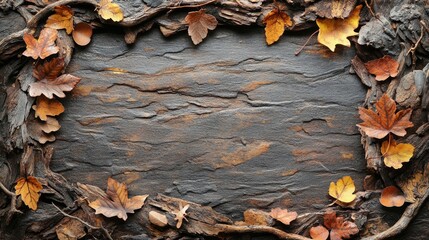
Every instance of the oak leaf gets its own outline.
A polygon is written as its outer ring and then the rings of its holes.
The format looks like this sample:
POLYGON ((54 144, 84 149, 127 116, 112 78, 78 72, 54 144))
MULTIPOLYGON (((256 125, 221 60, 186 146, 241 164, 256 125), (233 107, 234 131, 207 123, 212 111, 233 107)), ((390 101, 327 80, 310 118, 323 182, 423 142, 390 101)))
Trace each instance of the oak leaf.
POLYGON ((387 140, 382 143, 381 152, 383 154, 384 158, 384 162, 386 166, 391 167, 395 169, 399 169, 403 166, 402 163, 407 162, 409 162, 413 155, 414 150, 414 146, 408 143, 401 143, 397 144, 393 139, 390 142, 387 140))
POLYGON ((279 38, 283 35, 285 27, 286 26, 292 26, 292 22, 290 17, 284 12, 277 8, 275 8, 265 16, 264 21, 266 25, 265 30, 266 41, 268 45, 270 45, 279 40, 279 38))
POLYGON ((393 99, 392 99, 385 93, 377 102, 375 105, 376 107, 377 113, 371 110, 360 107, 359 110, 360 117, 364 122, 356 125, 360 127, 369 137, 381 139, 390 133, 392 133, 398 136, 404 136, 406 133, 405 129, 413 126, 413 123, 409 121, 411 115, 412 109, 401 110, 395 114, 396 110, 396 105, 393 99))
POLYGON ((27 176, 29 177, 20 177, 17 181, 17 183, 15 187, 16 192, 15 190, 16 195, 21 195, 21 197, 23 201, 30 209, 35 210, 37 209, 37 204, 40 196, 39 193, 42 189, 43 188, 41 184, 36 178, 32 176, 27 176))
POLYGON ((71 8, 67 6, 61 5, 63 6, 57 6, 54 8, 55 12, 56 13, 50 16, 49 16, 45 25, 45 27, 47 27, 59 30, 60 29, 65 29, 68 35, 69 34, 73 31, 73 12, 71 8))
POLYGON ((76 25, 72 35, 73 39, 75 42, 77 44, 81 46, 86 46, 91 40, 92 35, 93 31, 91 26, 88 24, 84 22, 83 22, 76 24, 76 25))
POLYGON ((338 180, 336 184, 333 182, 330 183, 329 191, 329 195, 334 198, 344 203, 349 203, 353 201, 356 197, 356 195, 352 193, 355 191, 355 186, 353 181, 351 177, 349 176, 345 176, 338 180))
POLYGON ((54 99, 49 99, 43 96, 39 96, 36 101, 36 105, 33 105, 33 110, 35 110, 35 118, 39 117, 42 121, 47 121, 48 116, 56 116, 64 112, 64 108, 62 104, 58 101, 54 99))
POLYGON ((365 63, 365 67, 367 68, 368 72, 376 76, 375 79, 379 81, 383 81, 390 77, 396 77, 398 73, 399 65, 399 64, 396 60, 391 57, 387 55, 381 58, 369 61, 370 62, 365 63))
POLYGON ((56 131, 61 127, 56 119, 48 116, 46 121, 39 120, 41 119, 36 119, 33 115, 29 115, 27 120, 26 125, 28 135, 33 139, 37 141, 42 144, 44 144, 47 142, 51 142, 55 141, 55 136, 51 133, 55 131, 56 131))
POLYGON ((98 5, 97 10, 98 10, 98 14, 104 19, 106 20, 111 19, 116 22, 123 20, 123 13, 120 7, 117 3, 112 3, 112 0, 101 0, 98 5))
POLYGON ((178 211, 174 211, 173 213, 175 216, 174 220, 176 220, 177 221, 176 228, 180 228, 184 220, 188 221, 186 217, 187 215, 186 211, 187 211, 190 205, 188 204, 183 207, 181 203, 179 203, 179 209, 178 211))
POLYGON ((381 194, 381 196, 379 200, 382 205, 386 207, 399 207, 403 206, 405 202, 405 198, 403 194, 397 187, 393 186, 389 186, 385 188, 384 188, 381 194))
POLYGON ((358 33, 354 31, 359 25, 359 16, 362 5, 359 5, 352 11, 348 17, 343 19, 339 18, 330 19, 322 18, 324 19, 317 18, 316 22, 319 28, 318 41, 322 44, 326 46, 332 51, 334 52, 337 44, 346 46, 350 48, 350 41, 346 38, 357 35, 358 33))
POLYGON ((134 210, 140 209, 143 205, 148 195, 138 195, 128 199, 128 192, 127 187, 124 183, 120 183, 113 179, 109 177, 107 185, 106 197, 102 197, 97 199, 89 204, 89 206, 96 210, 96 214, 102 214, 107 217, 113 217, 115 216, 124 220, 127 220, 127 213, 134 213, 134 210))
POLYGON ((288 212, 288 210, 287 209, 275 208, 273 209, 271 209, 270 216, 275 219, 281 222, 286 225, 287 225, 291 224, 289 223, 296 219, 298 215, 297 212, 288 212))
POLYGON ((352 222, 348 221, 345 221, 343 217, 337 217, 335 212, 331 211, 328 211, 324 216, 324 224, 329 230, 330 228, 330 239, 332 240, 336 240, 349 239, 352 235, 356 234, 360 231, 359 230, 356 224, 352 222))
POLYGON ((31 34, 25 33, 24 34, 23 38, 26 44, 26 49, 23 53, 24 56, 31 57, 35 60, 39 58, 43 59, 53 54, 58 53, 59 49, 55 44, 55 40, 57 39, 57 30, 49 28, 44 28, 40 33, 39 38, 36 40, 31 34))
POLYGON ((312 239, 317 240, 324 240, 328 239, 329 235, 329 230, 322 226, 318 226, 310 228, 310 235, 312 239))
POLYGON ((200 43, 207 37, 208 31, 209 30, 213 30, 217 27, 218 22, 214 16, 206 13, 204 9, 200 9, 202 10, 189 12, 185 18, 185 22, 189 25, 188 30, 188 34, 191 38, 194 45, 196 45, 200 43))

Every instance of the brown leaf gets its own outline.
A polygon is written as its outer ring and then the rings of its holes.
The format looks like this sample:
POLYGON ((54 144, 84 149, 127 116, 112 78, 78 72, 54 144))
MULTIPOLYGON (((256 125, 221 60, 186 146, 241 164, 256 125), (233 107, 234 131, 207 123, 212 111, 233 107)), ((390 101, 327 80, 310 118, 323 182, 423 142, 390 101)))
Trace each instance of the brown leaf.
POLYGON ((214 16, 209 14, 206 14, 204 10, 202 9, 198 11, 189 12, 187 16, 185 18, 185 22, 189 25, 188 30, 188 34, 191 38, 194 44, 196 45, 202 42, 202 40, 206 38, 208 33, 208 30, 213 30, 217 27, 218 22, 214 16))
POLYGON ((163 214, 159 213, 155 211, 150 211, 149 214, 149 221, 153 224, 160 227, 164 227, 168 224, 168 220, 166 216, 163 214))
POLYGON ((75 42, 77 44, 81 46, 85 46, 90 43, 93 31, 91 26, 88 24, 84 22, 81 22, 76 25, 72 35, 75 42))
POLYGON ((337 240, 348 239, 353 235, 358 233, 359 231, 356 224, 352 222, 348 221, 345 221, 343 217, 337 217, 335 212, 331 211, 328 211, 324 216, 324 224, 327 228, 331 230, 330 233, 330 239, 333 240, 337 240))
POLYGON ((359 127, 370 137, 381 139, 388 135, 390 132, 398 136, 404 136, 406 133, 405 129, 413 126, 413 123, 409 121, 411 115, 412 109, 401 110, 395 114, 396 108, 396 103, 386 93, 377 101, 376 105, 377 113, 371 110, 360 107, 359 110, 360 117, 364 122, 356 125, 359 127))
POLYGON ((325 227, 321 226, 318 226, 310 228, 310 235, 312 239, 319 240, 324 240, 328 239, 329 235, 329 232, 325 227))
POLYGON ((271 209, 270 216, 286 225, 287 225, 291 224, 289 223, 296 219, 298 215, 297 212, 288 212, 288 210, 287 209, 275 208, 273 209, 271 209))
MULTIPOLYGON (((47 132, 57 128, 53 122, 52 121, 59 123, 56 119, 51 117, 47 117, 47 121, 45 122, 39 119, 37 119, 32 115, 28 117, 26 126, 27 128, 27 132, 30 137, 35 140, 42 144, 44 144, 47 142, 51 142, 55 141, 55 137, 53 134, 47 133, 47 132)), ((59 129, 59 125, 58 123, 58 127, 57 131, 59 129)))
POLYGON ((30 209, 35 210, 37 209, 37 205, 39 198, 39 193, 42 189, 43 188, 41 184, 36 178, 32 176, 28 176, 27 178, 23 177, 19 178, 15 187, 16 192, 15 190, 16 195, 21 195, 21 197, 23 201, 30 209))
POLYGON ((56 116, 64 112, 64 108, 62 104, 58 101, 54 99, 49 99, 43 96, 39 96, 36 101, 36 105, 33 105, 33 110, 35 110, 35 118, 39 117, 41 120, 46 121, 48 116, 56 116))
POLYGON ((186 217, 187 215, 187 213, 186 212, 190 205, 188 204, 183 207, 181 203, 179 203, 179 209, 178 211, 174 211, 173 214, 176 216, 174 220, 176 220, 177 221, 176 228, 180 228, 184 220, 188 221, 186 217))
POLYGON ((99 198, 92 202, 90 202, 89 206, 96 210, 96 214, 102 214, 107 217, 112 217, 116 216, 124 220, 127 220, 127 213, 134 213, 134 210, 140 209, 143 205, 148 195, 141 195, 135 196, 129 199, 128 196, 128 191, 125 183, 120 183, 110 177, 108 180, 107 195, 106 197, 99 198))
POLYGON ((385 188, 384 188, 381 195, 380 199, 379 199, 381 204, 386 207, 399 207, 403 206, 405 202, 405 198, 403 194, 397 187, 393 186, 389 186, 385 188))
POLYGON ((119 5, 115 3, 112 3, 112 0, 101 0, 98 5, 97 10, 98 10, 98 14, 104 19, 106 20, 111 19, 116 22, 123 20, 123 14, 121 9, 119 5))
POLYGON ((44 122, 40 122, 40 126, 41 130, 45 133, 49 133, 58 131, 61 127, 59 123, 55 118, 51 117, 47 117, 47 120, 44 122))
POLYGON ((23 53, 24 56, 31 57, 36 60, 39 58, 43 59, 53 54, 58 53, 59 49, 55 44, 55 40, 57 39, 57 30, 49 28, 44 28, 40 33, 38 41, 31 35, 25 32, 23 38, 26 44, 26 49, 23 53))
POLYGON ((292 22, 289 16, 284 12, 277 8, 275 8, 265 16, 264 21, 266 25, 265 30, 266 41, 268 45, 270 45, 278 41, 281 36, 282 36, 284 32, 285 26, 292 26, 292 22))
POLYGON ((61 5, 63 6, 56 6, 54 9, 56 13, 48 17, 45 27, 47 27, 59 30, 60 29, 66 29, 67 34, 70 34, 73 30, 73 12, 71 8, 67 6, 61 5))
POLYGON ((374 75, 376 75, 375 79, 379 81, 383 81, 390 77, 396 77, 398 73, 399 68, 399 64, 396 60, 391 57, 387 55, 386 55, 381 58, 369 61, 370 62, 365 63, 365 67, 367 68, 368 72, 374 75))

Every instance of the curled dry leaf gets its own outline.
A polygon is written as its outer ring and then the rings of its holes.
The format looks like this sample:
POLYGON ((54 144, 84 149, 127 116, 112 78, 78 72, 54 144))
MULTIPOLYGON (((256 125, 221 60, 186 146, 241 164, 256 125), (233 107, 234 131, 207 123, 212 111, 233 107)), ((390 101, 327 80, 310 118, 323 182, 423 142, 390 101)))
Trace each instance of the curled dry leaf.
POLYGON ((347 18, 341 19, 342 18, 326 19, 316 19, 316 22, 319 28, 318 41, 322 44, 326 46, 332 51, 334 52, 337 44, 346 46, 350 48, 350 41, 346 38, 357 35, 358 33, 354 31, 358 26, 359 22, 360 16, 359 16, 362 5, 358 5, 350 14, 347 18))
POLYGON ((310 228, 310 235, 312 239, 319 240, 324 240, 328 239, 329 235, 329 232, 325 227, 321 226, 318 226, 310 228))
POLYGON ((59 49, 55 44, 55 40, 57 39, 57 30, 50 28, 44 28, 40 33, 39 38, 37 40, 31 35, 25 32, 23 38, 26 44, 26 49, 23 53, 24 56, 31 57, 36 60, 39 58, 43 59, 53 54, 58 53, 59 49))
POLYGON ((127 213, 134 213, 134 210, 140 209, 143 205, 148 195, 138 195, 128 199, 128 191, 125 183, 120 183, 110 177, 108 180, 107 192, 106 190, 107 196, 99 198, 92 202, 90 202, 89 206, 96 210, 96 214, 102 214, 107 217, 113 217, 115 216, 124 220, 127 220, 127 213))
POLYGON ((359 230, 356 224, 352 222, 348 221, 345 221, 343 217, 337 217, 335 212, 333 211, 328 211, 324 216, 324 224, 329 230, 330 228, 330 239, 332 240, 336 240, 349 239, 352 235, 356 234, 360 231, 359 230))
POLYGON ((292 22, 290 17, 284 12, 277 8, 275 8, 265 16, 264 21, 266 25, 265 30, 266 41, 268 45, 270 45, 278 41, 281 36, 282 36, 284 32, 285 26, 292 26, 292 22))
POLYGON ((117 3, 112 3, 112 0, 101 0, 98 5, 97 10, 98 10, 98 14, 104 19, 106 20, 111 19, 116 22, 123 20, 123 13, 120 7, 117 3))
POLYGON ((398 136, 404 136, 406 133, 405 129, 413 126, 413 123, 409 121, 411 115, 412 109, 401 110, 395 114, 396 110, 396 103, 385 93, 377 102, 375 105, 376 107, 377 113, 371 110, 360 107, 359 110, 360 117, 364 122, 356 125, 359 127, 370 137, 381 139, 388 135, 390 132, 398 136))
POLYGON ((81 46, 85 46, 90 43, 93 31, 91 26, 88 24, 84 22, 81 22, 76 25, 72 35, 75 42, 77 44, 81 46))
POLYGON ((23 201, 30 209, 35 210, 37 209, 37 204, 40 196, 39 193, 42 189, 43 188, 41 184, 36 178, 32 176, 27 176, 29 177, 20 177, 17 181, 17 183, 15 187, 15 192, 17 195, 21 195, 21 197, 23 201))
POLYGON ((68 35, 69 34, 73 31, 73 12, 71 8, 63 5, 64 6, 57 6, 54 8, 55 12, 55 14, 51 15, 47 20, 45 27, 51 28, 59 30, 60 29, 65 29, 68 35))
POLYGON ((355 191, 355 186, 353 181, 351 177, 349 176, 345 176, 338 180, 336 184, 333 182, 330 183, 329 191, 329 195, 334 198, 344 203, 349 203, 353 201, 356 197, 356 195, 352 193, 355 191))
POLYGON ((214 16, 206 13, 204 9, 202 9, 198 11, 189 12, 185 18, 185 22, 189 25, 188 30, 188 34, 191 38, 193 43, 196 45, 200 43, 207 37, 208 31, 209 30, 213 30, 217 27, 218 22, 214 16))
POLYGON ((384 158, 384 162, 386 166, 391 167, 395 169, 399 169, 403 166, 402 163, 407 162, 409 162, 413 155, 414 150, 414 146, 408 143, 401 143, 397 144, 392 138, 389 145, 389 140, 387 140, 382 143, 381 152, 383 154, 384 158))
POLYGON ((297 212, 288 212, 288 210, 287 209, 275 208, 271 210, 270 215, 273 218, 281 222, 286 225, 287 225, 291 224, 289 223, 296 219, 298 215, 297 212))
POLYGON ((383 81, 390 77, 396 77, 398 73, 399 65, 399 64, 396 60, 391 57, 387 55, 381 58, 369 61, 370 62, 365 63, 365 67, 367 68, 368 72, 376 76, 375 79, 379 81, 383 81))
POLYGON ((385 188, 384 188, 381 195, 380 199, 379 199, 381 204, 386 207, 399 207, 403 206, 405 202, 405 198, 403 194, 397 187, 393 186, 389 186, 385 188))
POLYGON ((184 220, 189 221, 186 218, 187 214, 186 212, 190 205, 188 204, 183 207, 181 203, 179 203, 179 210, 172 213, 176 216, 174 220, 176 220, 177 221, 176 228, 180 228, 184 220))
POLYGON ((168 220, 166 216, 163 214, 159 213, 155 211, 150 211, 149 214, 149 221, 153 224, 160 227, 164 227, 168 224, 168 220))
POLYGON ((49 99, 43 96, 39 96, 36 101, 36 105, 33 105, 33 110, 35 110, 35 118, 39 117, 42 121, 47 121, 48 116, 56 116, 64 112, 64 108, 62 104, 58 101, 54 99, 49 99))

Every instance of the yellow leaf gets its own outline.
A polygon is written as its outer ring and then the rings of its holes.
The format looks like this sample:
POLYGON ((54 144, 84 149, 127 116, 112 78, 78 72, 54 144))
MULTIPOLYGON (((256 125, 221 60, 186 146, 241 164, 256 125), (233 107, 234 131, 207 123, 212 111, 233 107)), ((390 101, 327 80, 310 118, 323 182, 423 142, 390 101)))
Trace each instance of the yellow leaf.
POLYGON ((338 200, 345 203, 349 203, 353 201, 356 197, 356 195, 352 193, 355 191, 355 186, 353 181, 351 177, 349 176, 345 176, 338 180, 336 184, 333 182, 330 183, 329 191, 329 195, 338 200))
POLYGON ((384 157, 384 161, 385 165, 389 167, 393 167, 395 169, 399 169, 403 166, 402 163, 405 162, 409 162, 413 155, 414 150, 414 146, 410 144, 406 143, 402 143, 398 144, 393 140, 392 139, 389 147, 389 141, 383 141, 381 151, 384 157))
POLYGON ((362 5, 359 5, 353 10, 347 18, 343 19, 336 18, 332 19, 316 19, 316 22, 319 27, 318 42, 328 47, 331 51, 335 52, 335 46, 338 44, 350 47, 350 42, 347 37, 358 35, 359 34, 353 31, 358 27, 359 23, 359 16, 362 5))
POLYGON ((285 27, 286 26, 292 26, 292 22, 290 18, 286 13, 282 11, 277 8, 276 8, 266 15, 264 19, 264 23, 266 24, 265 30, 266 40, 267 44, 270 45, 279 40, 279 38, 283 35, 285 27))
POLYGON ((123 20, 123 14, 121 9, 119 5, 115 3, 112 3, 112 0, 101 0, 98 6, 98 13, 102 18, 106 20, 111 19, 116 22, 123 20))
POLYGON ((49 99, 42 95, 38 97, 36 101, 36 105, 33 105, 33 110, 35 110, 35 117, 39 117, 42 121, 47 121, 48 116, 56 116, 64 112, 64 108, 62 104, 58 101, 54 99, 49 99))
POLYGON ((48 17, 45 27, 47 27, 59 30, 60 29, 65 29, 68 35, 69 34, 73 31, 73 12, 71 8, 67 6, 56 6, 54 9, 56 13, 48 17))
POLYGON ((28 176, 27 178, 22 177, 17 180, 17 183, 15 187, 15 192, 17 195, 21 195, 21 197, 23 201, 30 209, 35 210, 37 209, 37 205, 39 198, 39 193, 42 188, 43 188, 41 184, 36 178, 32 176, 28 176))

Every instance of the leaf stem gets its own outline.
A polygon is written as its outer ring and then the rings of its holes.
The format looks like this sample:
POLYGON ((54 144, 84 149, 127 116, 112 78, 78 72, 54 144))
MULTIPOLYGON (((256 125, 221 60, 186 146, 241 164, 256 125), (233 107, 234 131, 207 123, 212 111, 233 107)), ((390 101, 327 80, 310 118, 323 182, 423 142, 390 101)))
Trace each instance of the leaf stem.
POLYGON ((300 47, 296 52, 295 50, 295 56, 298 56, 300 53, 308 43, 313 36, 317 33, 319 32, 319 28, 318 30, 311 34, 311 35, 304 44, 304 45, 300 47))

